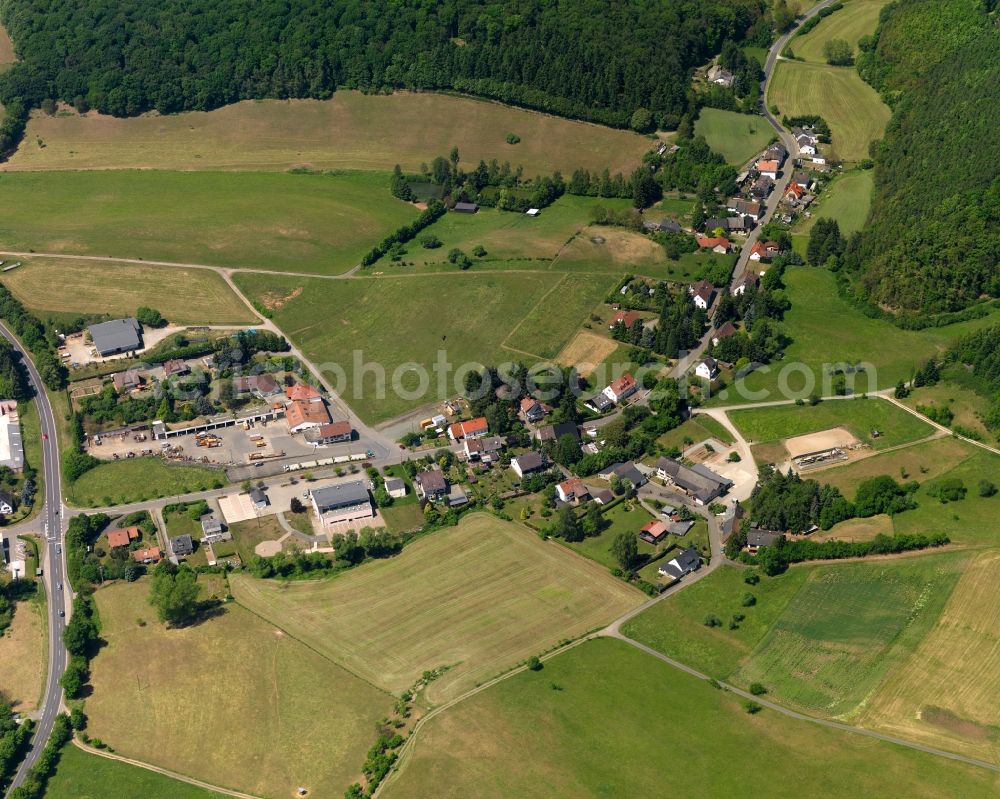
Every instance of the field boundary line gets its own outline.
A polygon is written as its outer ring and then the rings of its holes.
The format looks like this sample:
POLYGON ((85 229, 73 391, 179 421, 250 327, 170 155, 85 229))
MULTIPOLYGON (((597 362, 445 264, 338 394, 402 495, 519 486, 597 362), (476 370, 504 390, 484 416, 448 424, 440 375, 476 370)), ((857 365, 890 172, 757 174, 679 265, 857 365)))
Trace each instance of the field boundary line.
POLYGON ((74 736, 72 743, 83 752, 144 769, 206 790, 240 799, 264 799, 259 796, 221 787, 157 766, 86 745, 74 736))
MULTIPOLYGON (((508 346, 507 342, 523 324, 528 317, 538 309, 547 298, 567 280, 569 274, 565 273, 548 291, 544 292, 537 302, 528 310, 502 340, 500 344, 502 348, 517 352, 524 352, 508 346)), ((535 357, 541 357, 536 354, 535 357)))

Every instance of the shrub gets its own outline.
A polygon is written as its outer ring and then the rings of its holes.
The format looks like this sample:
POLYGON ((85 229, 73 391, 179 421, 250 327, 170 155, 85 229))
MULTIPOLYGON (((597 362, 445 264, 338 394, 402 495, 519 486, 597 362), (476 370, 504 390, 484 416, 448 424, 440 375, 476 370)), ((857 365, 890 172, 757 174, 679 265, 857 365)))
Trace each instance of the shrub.
POLYGON ((536 656, 532 656, 528 658, 526 664, 528 669, 536 672, 542 670, 543 664, 540 659, 536 656))
POLYGON ((749 692, 755 696, 760 696, 767 693, 767 689, 759 682, 752 682, 749 687, 749 692))
POLYGON ((713 614, 708 614, 705 618, 703 622, 705 626, 712 628, 721 626, 722 622, 717 616, 713 614))
POLYGON ((505 139, 508 144, 513 145, 520 143, 520 137, 512 132, 508 132, 505 139))
POLYGON ((744 582, 749 585, 756 585, 760 582, 760 577, 758 573, 751 571, 744 574, 744 582))
POLYGON ((753 607, 756 603, 756 598, 753 594, 749 593, 744 593, 741 599, 741 605, 744 607, 753 607))
POLYGON ((751 700, 744 703, 744 708, 747 713, 752 715, 759 713, 763 709, 761 705, 751 700))
POLYGON ((996 485, 990 481, 982 478, 979 482, 978 490, 980 497, 988 498, 994 496, 998 490, 996 485))

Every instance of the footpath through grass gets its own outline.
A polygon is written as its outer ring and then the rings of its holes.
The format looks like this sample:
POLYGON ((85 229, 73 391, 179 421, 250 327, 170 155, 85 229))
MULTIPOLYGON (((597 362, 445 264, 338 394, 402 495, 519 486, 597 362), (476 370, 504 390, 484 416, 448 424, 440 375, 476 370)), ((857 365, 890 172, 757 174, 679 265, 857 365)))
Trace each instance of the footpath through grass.
POLYGON ((0 204, 5 210, 0 225, 0 238, 8 249, 198 263, 224 267, 339 274, 358 264, 364 253, 384 236, 416 218, 419 210, 390 196, 386 173, 309 174, 133 171, 108 170, 87 172, 8 173, 0 177, 0 204))
POLYGON ((446 666, 448 671, 428 687, 427 699, 434 703, 450 699, 533 655, 605 624, 641 602, 644 596, 597 565, 572 555, 556 544, 544 543, 530 530, 483 513, 464 518, 459 526, 435 532, 407 546, 399 556, 366 564, 330 580, 283 583, 233 575, 231 588, 238 602, 363 679, 397 694, 412 685, 424 671, 446 666))
POLYGON ((87 753, 72 745, 67 745, 61 753, 58 766, 54 775, 49 780, 45 795, 46 799, 108 799, 112 797, 142 797, 146 799, 225 799, 225 795, 210 791, 140 768, 87 753))
POLYGON ((523 672, 445 711, 423 727, 384 793, 387 799, 474 797, 486 799, 539 795, 539 788, 550 799, 633 796, 702 798, 761 796, 779 799, 819 796, 835 799, 894 795, 926 799, 989 795, 999 785, 996 774, 913 750, 792 719, 770 711, 748 716, 740 699, 674 669, 623 642, 599 638, 546 661, 541 672, 523 672))

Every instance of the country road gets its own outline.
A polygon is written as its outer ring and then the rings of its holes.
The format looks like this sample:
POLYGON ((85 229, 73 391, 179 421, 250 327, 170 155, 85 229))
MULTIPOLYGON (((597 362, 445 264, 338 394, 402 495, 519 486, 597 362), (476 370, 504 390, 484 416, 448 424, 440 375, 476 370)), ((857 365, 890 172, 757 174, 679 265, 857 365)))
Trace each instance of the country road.
POLYGON ((62 706, 62 690, 59 682, 67 663, 67 655, 62 638, 62 631, 71 611, 69 589, 66 583, 66 557, 63 547, 64 520, 62 502, 61 477, 56 422, 44 385, 28 352, 5 326, 0 323, 0 332, 21 355, 28 374, 29 383, 35 394, 42 437, 42 468, 44 476, 44 498, 42 511, 36 525, 41 522, 44 533, 39 549, 43 574, 42 583, 47 595, 48 623, 48 667, 43 699, 38 712, 37 726, 29 752, 17 771, 11 784, 10 791, 22 784, 29 769, 36 763, 50 736, 55 718, 62 706))

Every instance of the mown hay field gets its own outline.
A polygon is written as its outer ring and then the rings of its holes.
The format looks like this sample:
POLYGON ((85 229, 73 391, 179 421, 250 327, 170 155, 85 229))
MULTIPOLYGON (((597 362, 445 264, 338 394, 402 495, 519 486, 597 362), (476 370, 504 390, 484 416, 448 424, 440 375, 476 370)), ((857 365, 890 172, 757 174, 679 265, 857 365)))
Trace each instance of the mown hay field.
POLYGON ((991 550, 979 554, 967 567, 935 625, 912 654, 868 701, 860 720, 866 725, 905 738, 995 762, 1000 758, 1000 653, 1000 593, 996 589, 1000 576, 1000 552, 991 550))
POLYGON ((21 147, 4 167, 8 170, 89 169, 129 168, 179 170, 281 170, 304 165, 319 169, 391 170, 395 164, 414 172, 457 145, 464 167, 473 168, 480 159, 522 165, 527 177, 559 170, 567 177, 577 168, 628 173, 656 143, 637 134, 470 98, 431 93, 400 92, 389 95, 368 95, 340 90, 329 100, 273 100, 245 101, 208 112, 191 112, 165 116, 150 114, 125 120, 90 112, 83 117, 67 109, 54 116, 34 113, 21 147), (505 142, 509 132, 521 138, 515 146, 505 142))
POLYGON ((438 703, 455 697, 531 656, 601 626, 640 603, 643 595, 597 566, 557 545, 543 543, 531 530, 484 514, 464 518, 457 527, 439 531, 407 546, 399 556, 358 567, 332 580, 282 584, 234 574, 232 592, 239 603, 363 679, 397 694, 413 685, 425 670, 449 667, 426 691, 427 701, 438 703))
POLYGON ((105 741, 121 754, 219 785, 267 796, 291 796, 298 786, 306 786, 314 796, 339 796, 357 777, 374 735, 374 724, 389 712, 393 699, 237 605, 225 605, 220 614, 183 629, 168 629, 159 623, 148 601, 148 580, 101 589, 96 595, 105 645, 92 663, 93 694, 87 699, 88 733, 105 741))
POLYGON ((211 270, 187 268, 166 268, 148 265, 100 263, 67 259, 22 259, 23 266, 3 274, 2 281, 24 305, 43 318, 48 314, 107 314, 113 316, 133 316, 140 305, 155 308, 171 323, 183 325, 205 325, 247 324, 256 321, 255 315, 228 286, 223 278, 211 270))
POLYGON ((944 799, 957 796, 988 796, 1000 789, 1000 775, 924 753, 790 718, 768 710, 748 716, 739 698, 714 688, 622 642, 598 638, 548 660, 540 672, 525 671, 435 716, 417 733, 383 792, 387 799, 421 799, 425 797, 499 799, 543 794, 554 799, 591 799, 623 796, 662 797, 681 796, 693 799, 758 796, 780 799, 820 796, 835 799, 899 795, 914 799, 944 799))
POLYGON ((5 209, 0 224, 0 241, 7 250, 158 260, 235 268, 245 267, 335 275, 354 267, 371 246, 419 214, 415 206, 392 198, 386 173, 291 174, 252 172, 180 172, 107 170, 103 171, 13 173, 0 175, 0 205, 5 209))

